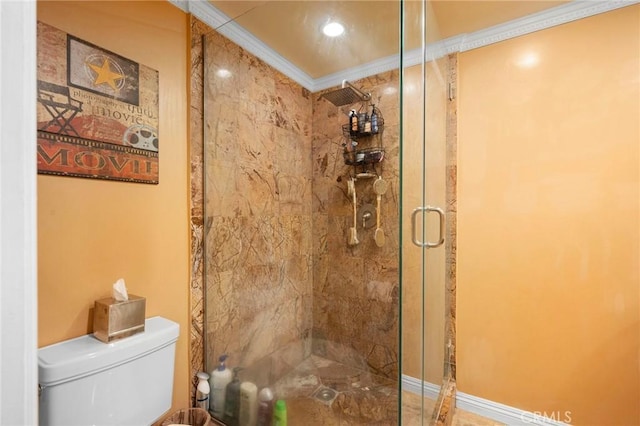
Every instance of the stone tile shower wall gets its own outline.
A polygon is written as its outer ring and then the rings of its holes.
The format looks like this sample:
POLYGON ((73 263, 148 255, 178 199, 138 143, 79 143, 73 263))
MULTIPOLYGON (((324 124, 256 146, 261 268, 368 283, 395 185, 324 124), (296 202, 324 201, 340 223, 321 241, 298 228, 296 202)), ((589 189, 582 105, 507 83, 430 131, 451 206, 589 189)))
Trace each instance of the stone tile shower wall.
MULTIPOLYGON (((380 170, 389 187, 382 199, 382 222, 387 244, 380 249, 373 241, 374 228, 358 230, 359 246, 347 246, 347 232, 352 220, 351 200, 346 196, 346 181, 351 170, 343 163, 341 125, 346 123, 345 111, 308 92, 193 17, 191 21, 191 109, 192 308, 191 355, 193 373, 210 367, 220 353, 230 353, 230 365, 252 366, 257 384, 275 380, 311 352, 396 379, 398 367, 398 138, 398 71, 380 74, 353 83, 371 93, 385 120, 382 143, 387 151, 380 170), (212 76, 223 67, 235 76, 226 81, 212 76), (202 37, 206 33, 209 45, 204 55, 202 37), (207 276, 203 278, 205 257, 207 262, 207 276)), ((372 178, 357 181, 358 204, 376 204, 372 178)))
MULTIPOLYGON (((340 127, 347 122, 348 106, 339 108, 319 96, 326 91, 313 95, 313 254, 314 272, 313 295, 313 353, 354 366, 363 368, 381 376, 396 379, 398 373, 399 281, 398 260, 399 162, 399 120, 398 71, 392 71, 351 82, 372 95, 372 102, 381 110, 385 123, 381 139, 385 152, 384 160, 376 169, 388 183, 388 189, 381 199, 381 226, 385 232, 386 244, 379 248, 374 241, 375 226, 368 229, 357 226, 359 244, 353 247, 347 244, 348 232, 353 223, 352 200, 347 194, 347 180, 355 171, 343 162, 342 145, 345 141, 340 127)), ((366 204, 376 205, 376 196, 372 187, 375 177, 356 180, 357 205, 359 209, 366 204)), ((359 141, 361 148, 374 141, 359 141)))
POLYGON ((310 93, 294 82, 219 34, 212 32, 204 40, 204 156, 206 289, 206 352, 210 362, 223 353, 229 354, 229 366, 244 366, 243 377, 249 377, 259 385, 270 384, 310 355, 312 318, 312 224, 311 109, 310 93))

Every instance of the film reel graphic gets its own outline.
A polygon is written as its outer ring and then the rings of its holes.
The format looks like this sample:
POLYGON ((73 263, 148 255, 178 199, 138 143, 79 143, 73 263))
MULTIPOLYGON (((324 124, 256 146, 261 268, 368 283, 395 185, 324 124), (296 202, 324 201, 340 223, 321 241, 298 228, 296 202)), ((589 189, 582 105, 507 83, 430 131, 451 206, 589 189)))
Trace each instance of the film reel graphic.
POLYGON ((155 128, 145 125, 138 125, 138 124, 130 127, 126 130, 123 136, 123 141, 125 145, 145 150, 158 152, 159 145, 158 134, 157 130, 155 128))

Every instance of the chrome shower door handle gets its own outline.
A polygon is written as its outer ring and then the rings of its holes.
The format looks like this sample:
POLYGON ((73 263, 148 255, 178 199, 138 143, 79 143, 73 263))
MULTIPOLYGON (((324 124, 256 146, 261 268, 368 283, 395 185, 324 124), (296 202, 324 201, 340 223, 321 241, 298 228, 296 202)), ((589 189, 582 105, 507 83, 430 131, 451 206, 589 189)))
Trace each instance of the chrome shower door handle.
POLYGON ((411 215, 411 232, 412 240, 413 244, 419 247, 425 247, 424 243, 418 240, 416 234, 416 217, 419 212, 424 212, 426 208, 422 207, 418 207, 413 210, 413 211, 411 215))
POLYGON ((429 206, 417 207, 412 213, 411 218, 411 227, 412 241, 415 245, 419 247, 434 248, 439 246, 443 244, 444 242, 445 216, 444 212, 441 208, 429 206), (439 237, 437 242, 423 242, 418 240, 416 233, 416 217, 419 212, 436 212, 439 216, 439 237))

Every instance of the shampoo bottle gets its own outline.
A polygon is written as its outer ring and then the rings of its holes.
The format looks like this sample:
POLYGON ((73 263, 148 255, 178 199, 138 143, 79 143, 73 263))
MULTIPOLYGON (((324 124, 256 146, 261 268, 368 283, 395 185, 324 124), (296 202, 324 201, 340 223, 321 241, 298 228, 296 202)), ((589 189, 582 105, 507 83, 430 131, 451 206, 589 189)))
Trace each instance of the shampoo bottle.
POLYGON ((233 369, 233 380, 227 385, 225 395, 224 423, 229 426, 238 426, 239 419, 240 399, 240 388, 241 384, 238 375, 240 368, 237 367, 233 369))
POLYGON ((209 376, 206 372, 198 372, 197 376, 199 380, 196 391, 196 406, 205 410, 209 411, 209 406, 210 386, 208 382, 209 376))
POLYGON ((376 108, 374 104, 372 107, 372 111, 370 119, 371 123, 371 133, 377 134, 379 130, 378 117, 377 109, 376 108))
POLYGON ((242 426, 256 426, 257 424, 258 397, 257 387, 254 383, 248 382, 243 382, 240 387, 240 402, 239 425, 242 426))
POLYGON ((266 387, 261 389, 258 396, 258 413, 257 426, 271 426, 273 421, 273 411, 274 397, 273 393, 270 388, 266 387))
POLYGON ((350 135, 354 136, 358 134, 359 127, 358 116, 355 110, 353 108, 350 112, 349 119, 350 135))
POLYGON ((210 407, 212 415, 218 419, 222 420, 224 416, 226 387, 232 380, 233 373, 226 366, 227 355, 223 355, 219 357, 219 366, 211 372, 210 381, 211 394, 210 401, 210 407))

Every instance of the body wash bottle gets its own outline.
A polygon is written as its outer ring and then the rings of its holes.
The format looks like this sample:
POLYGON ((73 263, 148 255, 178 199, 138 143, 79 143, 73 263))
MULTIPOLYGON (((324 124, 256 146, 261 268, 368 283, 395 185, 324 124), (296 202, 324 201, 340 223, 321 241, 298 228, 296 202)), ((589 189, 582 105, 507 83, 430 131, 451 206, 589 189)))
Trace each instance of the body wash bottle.
POLYGON ((219 366, 211 372, 210 379, 210 387, 211 391, 209 404, 211 413, 217 419, 222 420, 224 416, 226 391, 226 387, 232 380, 233 375, 230 369, 226 367, 226 360, 228 356, 226 354, 219 357, 219 366))
POLYGON ((239 422, 240 396, 240 388, 241 384, 238 375, 240 368, 237 367, 233 369, 233 380, 227 385, 225 394, 224 423, 229 426, 238 426, 239 422))

